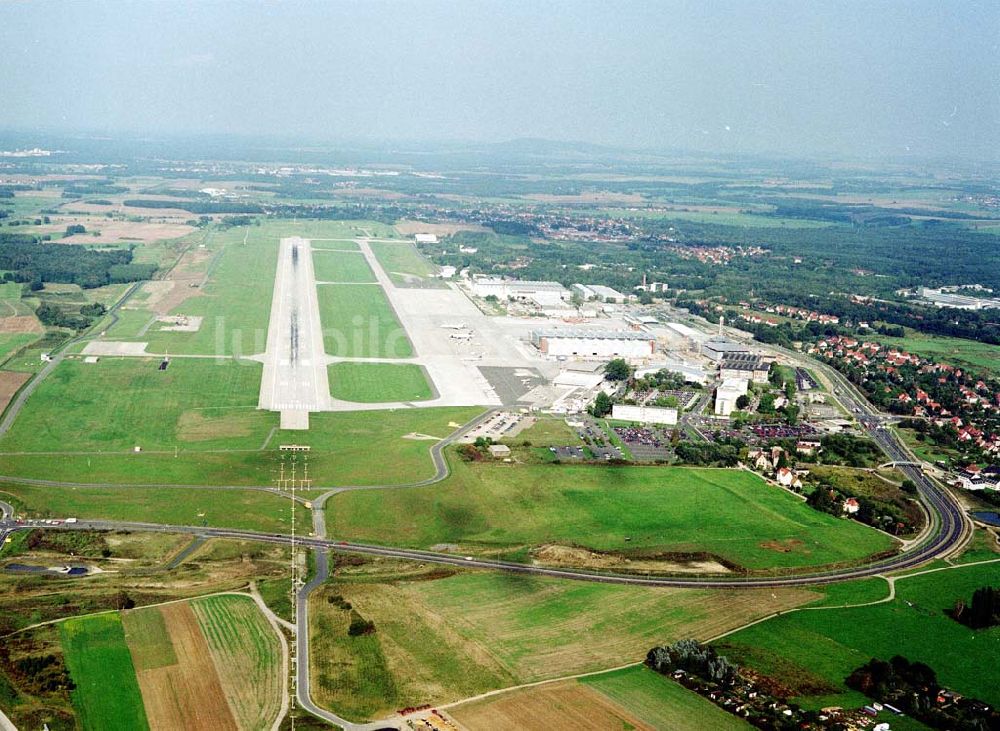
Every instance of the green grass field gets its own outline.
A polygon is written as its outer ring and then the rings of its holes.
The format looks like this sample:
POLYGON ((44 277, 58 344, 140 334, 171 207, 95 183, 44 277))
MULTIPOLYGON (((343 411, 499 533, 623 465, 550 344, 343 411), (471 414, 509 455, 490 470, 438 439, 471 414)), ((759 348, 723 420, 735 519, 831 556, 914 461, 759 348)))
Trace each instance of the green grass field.
POLYGON ((256 410, 262 367, 259 363, 174 358, 166 371, 158 370, 159 359, 105 359, 90 365, 78 360, 64 360, 43 382, 27 402, 11 430, 0 441, 3 451, 65 451, 70 452, 131 451, 137 444, 145 450, 197 450, 227 448, 258 449, 277 420, 275 414, 256 410))
MULTIPOLYGON (((489 572, 465 572, 435 580, 392 581, 376 585, 362 577, 356 585, 343 579, 333 587, 384 630, 388 658, 422 658, 413 668, 423 667, 424 662, 448 682, 460 699, 473 683, 489 683, 489 676, 508 677, 520 683, 603 669, 643 658, 650 647, 688 637, 707 639, 757 618, 809 602, 818 596, 813 590, 794 589, 733 591, 634 587, 567 581, 489 572), (434 659, 434 646, 419 651, 409 647, 421 637, 451 653, 454 659, 434 659)), ((415 677, 421 672, 403 664, 404 671, 415 677)))
MULTIPOLYGON (((362 412, 327 412, 310 415, 310 431, 274 432, 266 449, 260 449, 263 441, 246 450, 220 451, 191 450, 182 444, 176 456, 172 448, 164 452, 118 453, 60 453, 57 460, 47 453, 2 453, 2 474, 71 482, 129 484, 271 485, 278 468, 278 445, 286 442, 311 445, 310 470, 316 485, 336 486, 341 485, 404 484, 432 477, 433 467, 429 455, 433 440, 406 438, 414 433, 442 438, 483 411, 475 407, 448 407, 362 412), (372 460, 373 449, 378 449, 379 459, 372 460)), ((277 426, 277 415, 253 411, 270 420, 277 426)))
POLYGON ((313 260, 316 282, 355 283, 373 283, 377 280, 362 253, 321 249, 313 252, 313 260))
POLYGON ((312 249, 323 251, 333 251, 356 252, 361 250, 356 242, 346 239, 338 240, 315 239, 310 241, 312 249))
POLYGON ((866 702, 863 696, 846 688, 844 681, 848 674, 873 657, 887 660, 898 653, 913 661, 922 661, 934 669, 941 683, 964 694, 977 697, 994 706, 1000 702, 1000 690, 993 673, 983 670, 992 667, 1000 647, 1000 628, 973 631, 945 615, 958 599, 969 600, 975 588, 1000 581, 1000 563, 962 567, 896 580, 896 598, 890 602, 862 608, 807 611, 791 613, 748 628, 718 642, 719 651, 733 659, 772 676, 800 692, 797 701, 812 709, 832 704, 854 707, 866 702))
POLYGON ((404 330, 397 319, 381 287, 377 285, 353 285, 349 286, 318 286, 318 297, 326 354, 343 357, 374 357, 405 358, 413 355, 412 346, 404 330))
POLYGON ((13 353, 19 349, 39 339, 41 334, 25 333, 0 333, 0 362, 6 359, 13 353))
POLYGON ((659 552, 707 552, 747 568, 802 567, 856 560, 893 546, 892 539, 865 526, 815 511, 798 499, 745 471, 683 468, 471 464, 452 459, 454 473, 446 482, 426 488, 337 495, 328 514, 330 534, 341 538, 424 547, 440 543, 459 543, 481 550, 557 543, 608 551, 631 549, 659 552), (389 534, 375 526, 391 525, 395 527, 389 534))
POLYGON ((411 242, 402 241, 398 243, 374 242, 370 244, 373 252, 383 268, 397 286, 415 285, 420 286, 445 286, 440 280, 431 280, 437 269, 420 254, 411 242))
POLYGON ((431 398, 433 394, 424 370, 420 365, 352 362, 333 363, 328 367, 331 396, 348 401, 369 403, 380 402, 402 402, 426 400, 431 398))
POLYGON ((284 689, 281 647, 277 636, 251 598, 222 595, 193 600, 191 604, 219 672, 220 680, 240 728, 247 729, 268 729, 279 711, 281 694, 284 689))
POLYGON ((117 310, 118 319, 106 332, 106 339, 113 340, 127 340, 138 339, 143 329, 155 319, 155 315, 147 309, 129 308, 117 310))
POLYGON ((310 654, 312 690, 314 698, 320 706, 333 709, 350 720, 363 721, 380 713, 394 710, 400 706, 398 694, 394 679, 388 668, 377 634, 350 637, 347 632, 350 621, 350 613, 327 601, 327 597, 336 593, 329 587, 311 596, 310 654))
POLYGON ((752 728, 749 724, 719 707, 710 701, 676 683, 671 679, 642 666, 638 666, 582 678, 580 682, 598 691, 653 728, 665 731, 700 731, 710 729, 722 731, 752 728))
POLYGON ((158 606, 141 609, 137 609, 124 613, 121 618, 126 640, 130 650, 134 666, 137 672, 164 667, 176 664, 178 659, 163 617, 158 606))
POLYGON ((215 232, 206 246, 213 255, 221 249, 221 256, 208 265, 209 279, 205 286, 175 308, 171 313, 204 317, 199 331, 191 333, 165 331, 153 328, 142 338, 149 342, 148 351, 155 353, 215 355, 222 354, 250 355, 265 351, 279 240, 283 236, 292 235, 284 221, 215 232))
POLYGON ((1000 375, 1000 346, 959 338, 943 337, 925 334, 907 329, 907 334, 903 339, 872 334, 871 338, 886 345, 937 361, 941 361, 963 367, 971 367, 975 370, 985 370, 995 377, 1000 375))
POLYGON ((60 624, 62 646, 67 665, 76 687, 70 694, 82 728, 103 731, 110 729, 146 729, 148 724, 135 672, 119 614, 104 614, 71 619, 60 624))
MULTIPOLYGON (((75 488, 16 485, 0 485, 0 495, 12 495, 22 503, 29 514, 42 517, 97 519, 164 523, 174 525, 228 527, 287 534, 291 529, 291 500, 267 492, 251 490, 160 488, 75 488)), ((310 531, 308 511, 300 508, 296 510, 297 530, 306 534, 310 531)))

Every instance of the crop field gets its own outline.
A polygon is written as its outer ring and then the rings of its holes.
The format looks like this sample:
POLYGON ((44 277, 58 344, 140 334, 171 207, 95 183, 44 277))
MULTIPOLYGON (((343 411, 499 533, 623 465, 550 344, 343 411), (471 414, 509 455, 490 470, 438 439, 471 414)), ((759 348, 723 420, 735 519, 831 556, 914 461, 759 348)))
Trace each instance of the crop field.
POLYGON ((328 250, 317 250, 312 253, 316 282, 345 283, 372 283, 376 281, 374 274, 363 255, 359 252, 328 250))
POLYGON ((330 534, 344 538, 425 548, 438 543, 459 543, 479 550, 560 544, 605 551, 637 550, 670 554, 705 552, 750 569, 811 566, 855 560, 892 547, 894 540, 863 525, 815 511, 796 498, 745 471, 689 468, 469 464, 452 458, 453 474, 447 481, 427 488, 347 493, 335 497, 336 509, 328 512, 330 534), (391 535, 375 527, 393 524, 391 535))
POLYGON ((0 440, 0 448, 6 451, 60 451, 83 452, 103 450, 131 451, 138 444, 145 450, 236 448, 259 448, 277 420, 274 414, 256 411, 262 365, 252 362, 174 359, 165 372, 158 369, 159 359, 105 359, 91 365, 78 360, 65 360, 45 379, 26 404, 9 433, 0 440))
POLYGON ((397 286, 405 286, 415 284, 421 286, 427 286, 433 284, 445 286, 440 280, 428 281, 436 273, 436 268, 421 255, 412 243, 404 240, 398 243, 372 242, 370 245, 374 254, 383 268, 397 286))
POLYGON ((173 603, 161 606, 136 610, 123 614, 126 636, 150 726, 153 731, 176 729, 237 729, 214 662, 196 616, 189 603, 173 603), (131 615, 154 615, 133 620, 131 615))
POLYGON ((400 700, 437 703, 464 698, 487 689, 596 670, 642 659, 650 647, 685 637, 708 639, 753 619, 806 603, 818 597, 816 592, 803 589, 733 591, 644 588, 564 581, 491 572, 461 573, 443 578, 377 583, 371 578, 338 581, 326 591, 341 595, 376 626, 380 649, 400 700))
POLYGON ((782 682, 796 692, 798 702, 813 709, 833 703, 846 706, 864 703, 863 696, 846 688, 843 681, 852 671, 873 657, 887 660, 897 654, 933 667, 941 684, 994 705, 1000 703, 1000 688, 995 681, 995 674, 982 670, 993 666, 1000 648, 1000 627, 974 631, 954 621, 946 613, 959 598, 968 602, 975 588, 999 582, 1000 563, 966 566, 896 580, 896 599, 870 607, 794 612, 740 631, 716 643, 720 652, 782 682))
POLYGON ((609 729, 636 729, 650 731, 655 727, 645 723, 606 696, 593 690, 588 686, 571 680, 543 686, 518 690, 495 697, 472 702, 449 709, 448 713, 470 731, 490 731, 494 729, 522 729, 526 731, 602 731, 609 729))
POLYGON ((284 690, 284 675, 280 642, 252 599, 235 596, 216 596, 195 600, 191 604, 211 653, 223 690, 236 717, 238 727, 242 729, 269 729, 280 710, 282 694, 284 690))
POLYGON ((725 731, 749 730, 751 726, 741 719, 718 707, 708 700, 669 679, 645 667, 639 666, 580 679, 580 683, 599 692, 652 728, 667 731, 699 731, 706 729, 725 731))
POLYGON ((113 728, 142 729, 149 728, 133 665, 119 615, 114 613, 70 619, 60 624, 61 641, 68 669, 76 687, 70 694, 82 729, 97 731, 113 728))
POLYGON ((0 414, 6 409, 7 405, 24 383, 30 378, 30 374, 11 371, 0 371, 0 414))
POLYGON ((346 357, 374 357, 403 358, 413 356, 412 346, 381 287, 373 285, 353 285, 348 287, 318 286, 318 298, 326 353, 333 356, 346 357))
MULTIPOLYGON (((26 510, 40 517, 103 519, 119 521, 155 522, 173 525, 230 527, 271 532, 286 533, 291 531, 291 501, 271 493, 253 490, 158 488, 119 487, 71 488, 0 484, 0 495, 12 495, 24 505, 26 510)), ((309 531, 309 521, 305 510, 300 509, 296 512, 297 530, 305 532, 309 531)))
POLYGON ((421 366, 412 364, 400 364, 349 362, 331 364, 328 368, 331 394, 334 398, 356 402, 401 402, 425 400, 430 399, 433 395, 424 370, 421 366))

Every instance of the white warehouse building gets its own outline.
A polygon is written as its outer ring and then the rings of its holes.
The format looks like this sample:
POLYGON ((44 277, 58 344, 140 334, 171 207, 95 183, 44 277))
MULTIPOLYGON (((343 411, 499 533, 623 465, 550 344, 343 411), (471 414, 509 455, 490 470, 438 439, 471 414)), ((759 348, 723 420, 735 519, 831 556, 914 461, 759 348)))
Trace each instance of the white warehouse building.
POLYGON ((650 333, 620 330, 592 331, 577 329, 565 329, 563 330, 539 330, 531 332, 531 342, 543 353, 554 356, 605 357, 627 357, 642 358, 650 356, 655 352, 656 340, 650 333))
POLYGON ((619 404, 614 404, 612 411, 612 419, 647 424, 676 425, 678 420, 678 410, 674 408, 653 407, 619 404))
POLYGON ((557 305, 570 299, 570 293, 562 284, 552 281, 533 281, 511 280, 494 277, 475 277, 471 283, 471 288, 474 295, 481 297, 494 296, 503 301, 508 299, 531 300, 541 306, 557 305))
POLYGON ((749 381, 745 379, 727 379, 722 382, 716 391, 715 406, 715 414, 728 417, 737 407, 736 403, 739 397, 747 393, 749 385, 749 381))

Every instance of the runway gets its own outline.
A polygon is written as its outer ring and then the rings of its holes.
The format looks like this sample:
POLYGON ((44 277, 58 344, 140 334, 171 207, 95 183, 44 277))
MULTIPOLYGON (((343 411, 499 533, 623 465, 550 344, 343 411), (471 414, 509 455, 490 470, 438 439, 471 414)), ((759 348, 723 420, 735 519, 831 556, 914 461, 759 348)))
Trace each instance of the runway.
POLYGON ((308 429, 308 413, 329 410, 331 402, 310 241, 294 237, 282 239, 280 245, 258 408, 281 412, 281 428, 308 429))

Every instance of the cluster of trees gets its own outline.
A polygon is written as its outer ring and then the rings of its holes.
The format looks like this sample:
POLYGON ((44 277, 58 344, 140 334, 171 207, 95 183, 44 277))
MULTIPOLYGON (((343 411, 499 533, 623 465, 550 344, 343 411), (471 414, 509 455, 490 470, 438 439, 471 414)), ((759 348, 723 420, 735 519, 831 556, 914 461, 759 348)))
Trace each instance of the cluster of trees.
POLYGON ((676 455, 679 461, 685 464, 706 466, 733 467, 738 464, 745 449, 745 443, 736 439, 724 438, 711 443, 699 443, 684 441, 677 443, 674 447, 676 455))
POLYGON ((825 464, 855 467, 868 467, 878 464, 882 454, 876 444, 869 439, 846 434, 833 434, 822 437, 821 442, 821 451, 820 460, 825 464))
POLYGON ((43 282, 70 283, 89 288, 150 278, 157 268, 154 264, 134 264, 132 248, 99 251, 80 246, 45 244, 38 242, 34 237, 12 234, 0 234, 0 269, 11 270, 13 281, 29 283, 32 289, 41 289, 43 282))
POLYGON ((186 200, 182 201, 161 199, 142 200, 138 199, 126 199, 123 204, 128 207, 155 209, 176 209, 185 210, 195 214, 260 214, 265 212, 263 207, 259 204, 222 200, 186 200))
POLYGON ((67 226, 65 232, 65 236, 71 236, 77 234, 81 234, 86 233, 86 229, 84 225, 80 224, 72 224, 67 226))
POLYGON ((61 657, 53 654, 29 655, 11 661, 9 650, 4 647, 0 649, 0 663, 6 674, 14 680, 18 688, 31 695, 42 695, 72 691, 75 687, 61 657))
POLYGON ((668 646, 654 647, 647 654, 645 664, 658 673, 667 674, 677 670, 682 670, 706 680, 722 685, 731 685, 737 678, 739 667, 720 654, 713 647, 704 645, 692 639, 682 639, 668 646))
POLYGON ((1000 728, 1000 714, 990 710, 988 705, 972 698, 939 701, 940 685, 933 669, 922 662, 911 662, 898 654, 887 662, 875 658, 853 671, 845 681, 847 686, 873 699, 891 704, 926 725, 938 729, 966 729, 970 731, 992 731, 1000 728))
POLYGON ((90 326, 95 319, 105 314, 106 309, 102 304, 94 303, 80 307, 77 315, 49 302, 42 302, 36 310, 36 315, 42 324, 51 327, 61 327, 76 330, 83 330, 90 326))
POLYGON ((1000 587, 984 586, 974 591, 970 604, 960 600, 955 605, 951 614, 953 618, 973 629, 982 629, 1000 625, 1000 587))

